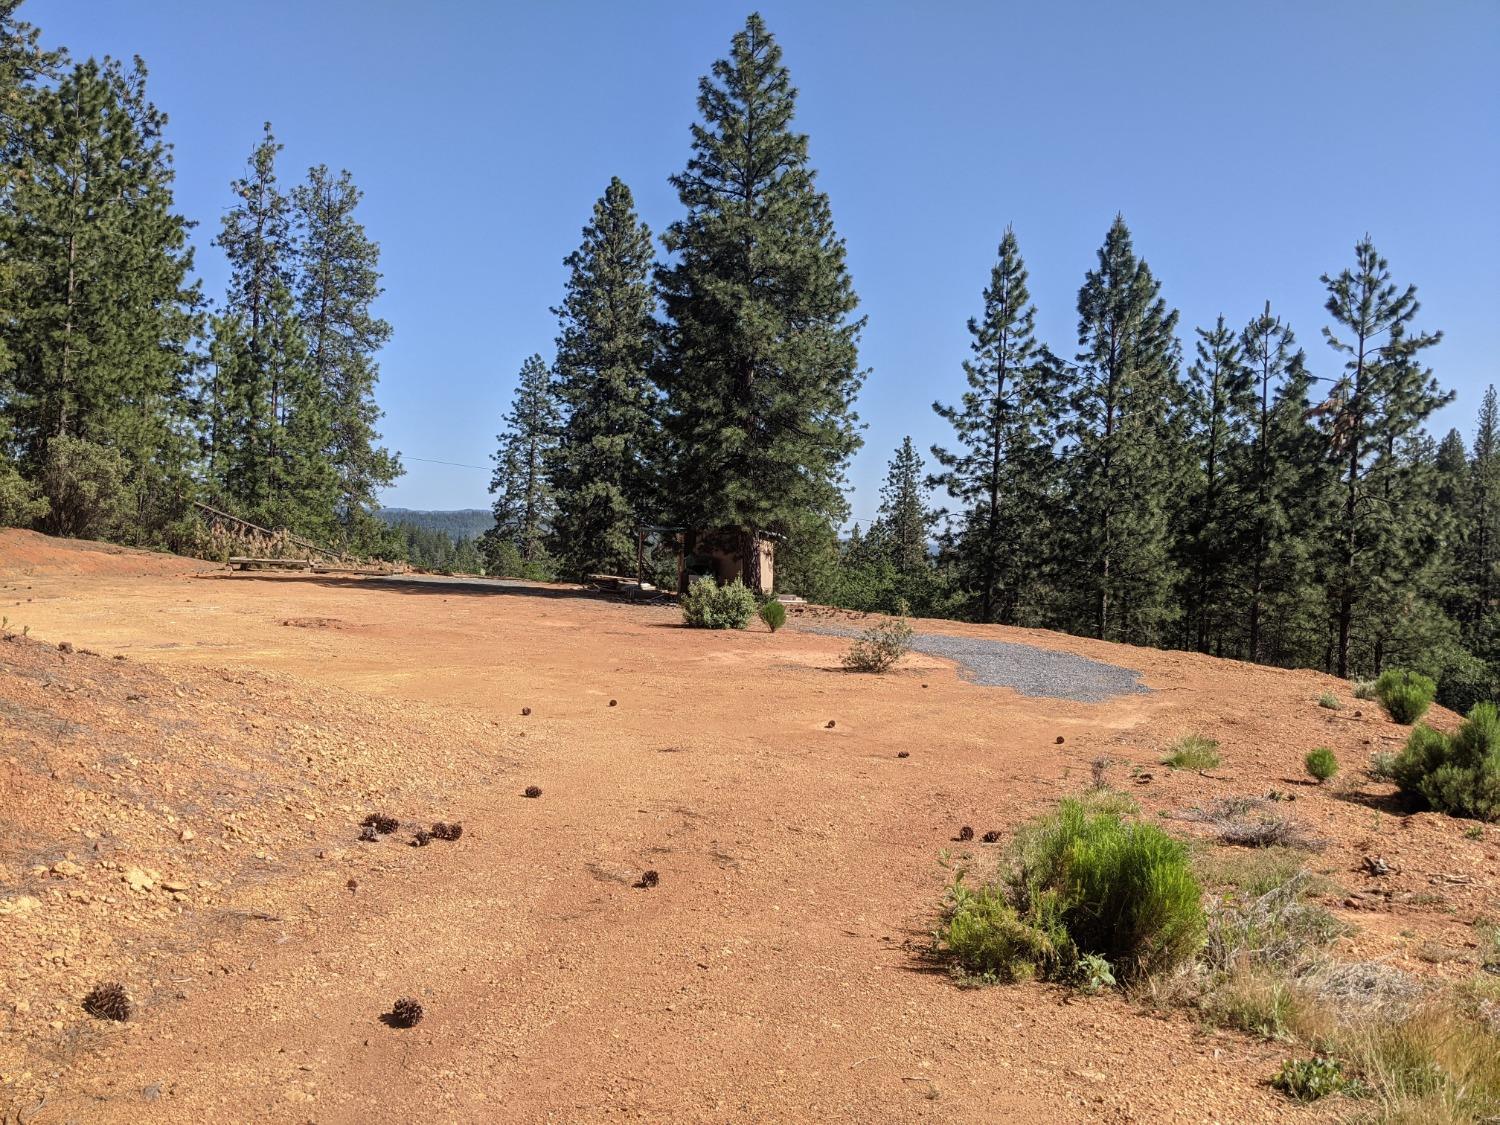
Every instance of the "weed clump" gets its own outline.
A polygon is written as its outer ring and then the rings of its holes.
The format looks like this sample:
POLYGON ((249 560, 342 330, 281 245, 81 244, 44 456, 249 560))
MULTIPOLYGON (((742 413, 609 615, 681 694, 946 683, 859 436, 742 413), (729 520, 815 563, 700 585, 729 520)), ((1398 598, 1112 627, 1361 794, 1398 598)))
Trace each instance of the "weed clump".
POLYGON ((1305 767, 1308 773, 1320 783, 1329 780, 1338 772, 1339 767, 1335 754, 1329 747, 1318 747, 1308 753, 1305 759, 1305 767))
POLYGON ((1319 706, 1326 709, 1335 710, 1341 710, 1344 706, 1334 693, 1330 692, 1325 692, 1320 695, 1318 702, 1319 706))
POLYGON ((744 629, 756 607, 755 595, 738 578, 722 587, 711 578, 701 578, 694 581, 682 599, 681 606, 684 622, 691 627, 713 629, 744 629))
POLYGON ((117 982, 107 982, 96 985, 85 997, 82 1003, 83 1009, 90 1015, 96 1018, 120 1022, 129 1021, 133 1011, 133 1006, 122 985, 117 982))
POLYGON ((784 625, 786 618, 785 606, 779 601, 773 599, 762 604, 759 610, 759 617, 767 626, 773 634, 784 625))
POLYGON ((1206 808, 1195 807, 1179 814, 1182 819, 1210 824, 1219 843, 1244 847, 1259 848, 1287 846, 1318 852, 1327 842, 1310 834, 1303 823, 1273 810, 1269 799, 1245 796, 1218 799, 1206 808))
POLYGON ((1218 750, 1218 741, 1199 735, 1187 735, 1168 748, 1167 756, 1163 760, 1163 764, 1174 769, 1204 770, 1218 767, 1222 760, 1218 750))
POLYGON ((1476 703, 1458 731, 1450 736, 1424 725, 1416 726, 1392 768, 1394 778, 1403 791, 1431 809, 1451 815, 1490 821, 1500 820, 1500 713, 1492 702, 1476 703))
POLYGON ((840 659, 844 668, 850 672, 881 674, 893 668, 910 650, 913 631, 906 619, 898 618, 878 623, 860 636, 840 659))
POLYGON ((1202 943, 1206 927, 1199 886, 1189 864, 1186 846, 1153 825, 1124 819, 1117 813, 1069 798, 1055 812, 1032 823, 1019 836, 1003 879, 971 890, 961 870, 950 887, 948 907, 936 936, 939 949, 949 954, 963 971, 988 979, 1009 980, 1031 975, 1074 981, 1089 963, 1095 967, 1087 974, 1097 980, 1101 966, 1084 958, 1095 957, 1107 966, 1111 977, 1126 984, 1176 968, 1192 957, 1202 943))
POLYGON ((1297 1101, 1310 1102, 1342 1091, 1348 1084, 1348 1079, 1344 1076, 1341 1064, 1335 1059, 1320 1056, 1310 1059, 1291 1059, 1285 1060, 1280 1071, 1273 1080, 1273 1086, 1297 1101))
POLYGON ((1394 721, 1406 725, 1412 724, 1422 717, 1436 696, 1436 684, 1431 678, 1420 673, 1389 668, 1379 676, 1374 685, 1374 693, 1394 721))

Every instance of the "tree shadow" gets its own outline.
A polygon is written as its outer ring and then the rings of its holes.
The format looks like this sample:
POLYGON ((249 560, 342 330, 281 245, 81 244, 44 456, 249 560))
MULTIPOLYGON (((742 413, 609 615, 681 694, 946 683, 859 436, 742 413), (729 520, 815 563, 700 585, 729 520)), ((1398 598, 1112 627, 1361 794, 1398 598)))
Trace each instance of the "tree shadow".
MULTIPOLYGON (((533 583, 522 580, 475 577, 453 577, 430 575, 372 576, 347 576, 295 573, 275 573, 274 582, 296 582, 320 585, 327 588, 390 592, 416 596, 471 597, 516 596, 549 600, 588 600, 626 604, 658 604, 590 588, 533 583)), ((257 581, 266 579, 271 572, 246 571, 201 575, 204 579, 222 581, 257 581)))
POLYGON ((1389 793, 1371 793, 1362 790, 1351 790, 1335 791, 1329 794, 1336 800, 1404 818, 1419 810, 1413 801, 1399 790, 1389 793))

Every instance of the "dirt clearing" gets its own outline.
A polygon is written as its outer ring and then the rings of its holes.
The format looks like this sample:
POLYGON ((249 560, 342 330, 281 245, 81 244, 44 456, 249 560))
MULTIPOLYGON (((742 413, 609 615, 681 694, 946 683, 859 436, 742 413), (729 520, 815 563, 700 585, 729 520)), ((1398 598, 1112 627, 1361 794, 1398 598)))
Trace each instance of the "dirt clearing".
POLYGON ((941 631, 1070 653, 1136 672, 1147 691, 1093 703, 1033 698, 967 681, 950 661, 920 653, 886 678, 840 672, 844 639, 798 630, 712 633, 680 629, 675 611, 598 601, 570 588, 227 574, 190 562, 0 531, 0 611, 28 640, 0 641, 0 1105, 24 1121, 652 1121, 1250 1121, 1313 1116, 1266 1086, 1286 1050, 1114 998, 1084 999, 1046 985, 961 990, 923 959, 944 882, 942 849, 994 855, 1019 822, 1085 786, 1098 756, 1153 816, 1274 789, 1296 794, 1295 812, 1329 845, 1311 861, 1335 885, 1325 902, 1354 927, 1345 955, 1431 975, 1464 969, 1477 915, 1494 906, 1500 853, 1493 828, 1471 840, 1462 821, 1403 813, 1359 768, 1373 751, 1397 749, 1405 733, 1330 678, 1016 630, 941 625, 941 631), (1162 768, 1162 748, 1189 732, 1219 739, 1224 764, 1201 775, 1162 768), (93 984, 118 980, 135 1003, 128 1023, 92 1019, 80 1005, 93 984), (1303 755, 1330 745, 1347 768, 1327 787, 1304 784, 1303 755), (361 821, 374 812, 398 818, 398 831, 361 842, 361 821), (462 823, 461 838, 408 846, 436 821, 462 823), (404 996, 424 1009, 410 1029, 381 1021, 404 996), (961 825, 1001 832, 1001 845, 950 843, 961 825), (1339 712, 1316 706, 1329 689, 1350 704, 1339 712))

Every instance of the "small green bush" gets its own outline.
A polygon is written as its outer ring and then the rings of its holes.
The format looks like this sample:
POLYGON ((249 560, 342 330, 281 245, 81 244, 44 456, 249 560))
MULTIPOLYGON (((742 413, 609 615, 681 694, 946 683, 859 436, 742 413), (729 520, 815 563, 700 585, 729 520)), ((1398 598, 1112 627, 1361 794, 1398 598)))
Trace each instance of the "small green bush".
POLYGON ((773 634, 784 625, 786 618, 785 606, 779 601, 773 599, 764 603, 759 610, 759 617, 768 627, 773 634))
POLYGON ((1318 1057, 1312 1059, 1286 1060, 1277 1076, 1273 1080, 1273 1085, 1297 1101, 1310 1102, 1342 1091, 1349 1084, 1337 1059, 1318 1057))
POLYGON ((1320 783, 1332 778, 1338 771, 1339 767, 1335 754, 1329 747, 1318 747, 1308 753, 1305 759, 1305 766, 1308 773, 1320 783))
POLYGON ((681 603, 684 621, 691 627, 713 629, 744 629, 756 609, 755 595, 738 579, 720 587, 713 579, 705 578, 693 582, 681 603))
POLYGON ((1457 732, 1452 737, 1424 725, 1414 729, 1393 768, 1394 779, 1404 792, 1431 808, 1448 814, 1490 821, 1500 820, 1500 715, 1494 703, 1477 703, 1457 732))
POLYGON ((1431 678, 1420 673, 1388 668, 1375 682, 1374 692, 1393 720, 1404 725, 1410 725, 1420 719, 1436 696, 1436 684, 1431 678))
POLYGON ((1376 699, 1375 681, 1360 681, 1355 683, 1352 692, 1355 699, 1365 701, 1376 699))
POLYGON ((1333 692, 1325 692, 1320 695, 1318 702, 1319 706, 1326 709, 1335 710, 1340 710, 1344 706, 1333 692))
POLYGON ((840 659, 847 671, 865 673, 884 673, 896 665, 910 650, 913 631, 906 619, 897 618, 879 623, 864 633, 840 659))
POLYGON ((973 890, 966 886, 961 873, 949 889, 949 905, 938 940, 966 972, 988 982, 1007 982, 1056 975, 1068 937, 1056 925, 1047 930, 1023 920, 1009 900, 1005 887, 992 883, 973 890))
POLYGON ((1188 735, 1169 747, 1167 756, 1163 760, 1163 764, 1174 769, 1190 769, 1199 770, 1217 767, 1221 762, 1217 741, 1198 735, 1188 735))
POLYGON ((1191 958, 1203 942, 1206 925, 1199 886, 1190 865, 1186 846, 1154 825, 1125 820, 1112 811, 1094 811, 1086 802, 1068 799, 1054 813, 1031 824, 1020 834, 1006 878, 974 891, 964 885, 961 874, 949 891, 950 904, 937 935, 938 943, 965 971, 1000 981, 1034 975, 1069 981, 1089 990, 1169 971, 1191 958))

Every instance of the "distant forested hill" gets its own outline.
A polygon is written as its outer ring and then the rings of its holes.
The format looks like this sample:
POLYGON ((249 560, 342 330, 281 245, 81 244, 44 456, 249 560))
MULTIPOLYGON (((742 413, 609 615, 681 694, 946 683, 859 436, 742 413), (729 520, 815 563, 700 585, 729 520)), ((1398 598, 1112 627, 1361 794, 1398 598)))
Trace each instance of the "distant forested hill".
POLYGON ((426 530, 445 532, 455 540, 475 538, 494 525, 494 517, 489 509, 467 509, 448 511, 427 511, 398 508, 382 508, 377 510, 376 515, 390 526, 405 525, 426 530))

